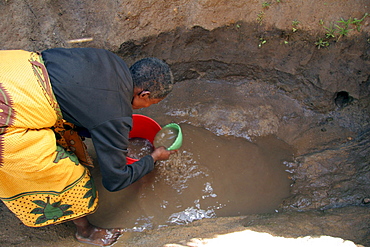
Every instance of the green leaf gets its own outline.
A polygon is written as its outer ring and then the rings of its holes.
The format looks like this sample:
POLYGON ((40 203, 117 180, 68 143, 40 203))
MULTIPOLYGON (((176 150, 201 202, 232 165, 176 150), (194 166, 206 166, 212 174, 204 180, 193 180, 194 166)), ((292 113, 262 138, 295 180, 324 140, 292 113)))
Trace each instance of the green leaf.
POLYGON ((92 183, 90 179, 89 181, 87 181, 85 185, 82 187, 90 189, 92 188, 92 183))
POLYGON ((75 165, 78 165, 80 163, 77 156, 72 152, 68 152, 68 157, 69 157, 71 161, 75 163, 75 165))
POLYGON ((59 208, 64 211, 68 210, 72 205, 64 204, 59 207, 59 208))
POLYGON ((57 163, 62 159, 68 158, 77 165, 79 164, 79 161, 77 156, 72 152, 67 151, 62 147, 58 145, 57 148, 56 153, 57 151, 56 159, 55 157, 54 163, 57 163))
POLYGON ((94 205, 95 199, 93 196, 92 199, 91 197, 88 205, 88 208, 90 208, 94 205))
POLYGON ((95 183, 93 177, 90 177, 90 180, 92 185, 92 189, 93 197, 96 198, 97 194, 95 183))
POLYGON ((70 211, 66 211, 63 213, 63 217, 64 216, 70 215, 74 213, 73 211, 69 210, 70 211))
POLYGON ((43 208, 35 208, 29 213, 36 214, 43 214, 43 208))
POLYGON ((63 151, 64 151, 63 148, 62 148, 59 146, 57 146, 57 154, 55 160, 52 162, 57 163, 62 159, 63 159, 67 157, 63 151))
POLYGON ((83 198, 88 198, 93 196, 92 190, 89 190, 84 196, 83 198))
POLYGON ((38 217, 35 223, 36 224, 41 224, 46 222, 47 221, 49 220, 43 215, 39 217, 38 217))
POLYGON ((54 207, 59 207, 61 203, 61 201, 57 201, 59 202, 55 202, 50 205, 54 207))
POLYGON ((32 201, 32 202, 39 206, 43 208, 47 205, 46 204, 44 201, 40 200, 36 200, 32 201))

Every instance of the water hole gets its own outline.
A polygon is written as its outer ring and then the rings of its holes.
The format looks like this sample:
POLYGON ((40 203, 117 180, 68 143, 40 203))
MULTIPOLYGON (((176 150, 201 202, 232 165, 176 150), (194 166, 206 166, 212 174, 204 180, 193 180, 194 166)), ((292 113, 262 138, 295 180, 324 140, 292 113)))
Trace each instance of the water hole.
MULTIPOLYGON (((205 129, 186 124, 180 124, 183 132, 183 145, 177 154, 173 155, 170 160, 158 162, 154 170, 137 182, 118 192, 109 192, 102 187, 100 174, 96 168, 93 172, 99 193, 100 205, 96 212, 88 217, 93 224, 103 227, 120 227, 130 231, 140 231, 178 224, 186 224, 198 219, 215 217, 244 215, 254 213, 274 212, 285 197, 289 195, 290 180, 287 170, 293 158, 293 152, 290 146, 273 136, 256 138, 251 142, 243 138, 227 136, 218 136, 205 129)), ((91 153, 93 154, 92 144, 87 143, 91 153)))

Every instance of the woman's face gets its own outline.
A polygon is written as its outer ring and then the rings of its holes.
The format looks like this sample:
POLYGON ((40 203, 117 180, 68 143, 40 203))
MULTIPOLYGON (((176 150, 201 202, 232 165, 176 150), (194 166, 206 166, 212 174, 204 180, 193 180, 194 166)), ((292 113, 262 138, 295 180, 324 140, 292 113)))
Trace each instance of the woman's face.
POLYGON ((150 96, 150 92, 148 91, 141 91, 143 92, 135 93, 133 98, 132 101, 132 108, 135 109, 139 109, 148 107, 152 105, 152 104, 156 104, 160 102, 163 99, 153 99, 148 96, 150 96))

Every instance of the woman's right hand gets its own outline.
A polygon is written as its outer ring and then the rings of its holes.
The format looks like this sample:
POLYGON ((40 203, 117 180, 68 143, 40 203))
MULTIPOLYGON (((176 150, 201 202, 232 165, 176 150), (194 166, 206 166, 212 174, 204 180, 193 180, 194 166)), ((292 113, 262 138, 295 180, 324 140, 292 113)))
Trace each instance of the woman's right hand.
POLYGON ((163 147, 159 147, 154 150, 151 155, 153 157, 154 161, 155 162, 161 160, 168 160, 171 154, 173 154, 177 152, 177 150, 171 150, 171 151, 166 149, 166 148, 162 146, 163 147))

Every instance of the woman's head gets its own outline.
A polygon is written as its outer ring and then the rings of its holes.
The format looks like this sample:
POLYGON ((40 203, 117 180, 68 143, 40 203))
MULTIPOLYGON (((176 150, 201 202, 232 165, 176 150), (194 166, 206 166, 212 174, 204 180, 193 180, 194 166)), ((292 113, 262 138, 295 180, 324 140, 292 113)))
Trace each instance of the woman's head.
POLYGON ((156 58, 145 58, 140 60, 133 64, 130 68, 131 75, 133 80, 134 88, 134 95, 132 101, 132 108, 137 109, 144 108, 154 104, 158 103, 169 94, 172 90, 174 83, 173 76, 169 66, 164 62, 156 58))
POLYGON ((172 90, 174 83, 173 75, 168 64, 161 60, 156 58, 145 58, 138 61, 131 66, 130 70, 134 85, 134 89, 135 88, 141 89, 141 91, 146 91, 150 92, 150 98, 155 99, 162 99, 168 95, 172 90))

